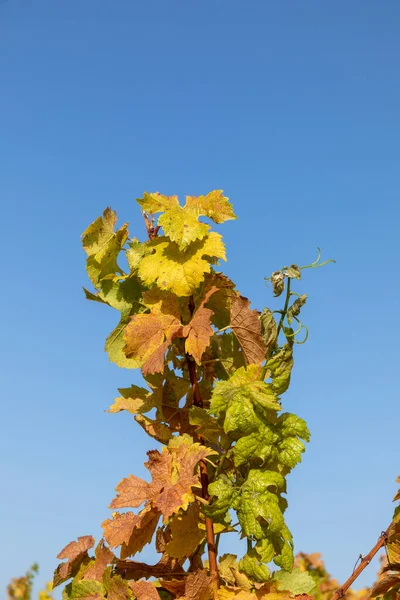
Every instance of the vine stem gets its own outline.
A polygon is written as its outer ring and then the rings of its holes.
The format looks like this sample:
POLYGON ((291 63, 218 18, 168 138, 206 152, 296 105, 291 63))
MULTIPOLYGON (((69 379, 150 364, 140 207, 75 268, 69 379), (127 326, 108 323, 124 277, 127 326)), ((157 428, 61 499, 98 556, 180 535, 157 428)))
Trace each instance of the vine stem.
MULTIPOLYGON (((207 515, 205 518, 206 536, 210 573, 213 584, 214 592, 214 597, 219 587, 219 578, 217 562, 217 552, 213 522, 207 515)), ((193 395, 193 404, 197 407, 203 408, 203 402, 201 396, 196 370, 196 362, 186 353, 186 358, 193 395)), ((202 493, 202 498, 207 501, 209 500, 208 487, 209 483, 207 463, 204 459, 199 462, 200 472, 200 477, 202 493)), ((189 308, 192 316, 195 308, 193 296, 191 296, 189 302, 189 308)), ((204 444, 204 439, 199 435, 198 440, 204 444)))
POLYGON ((352 574, 346 581, 334 594, 331 598, 331 600, 339 600, 344 596, 346 592, 350 587, 352 583, 356 580, 361 573, 367 566, 380 549, 385 546, 388 537, 389 527, 386 531, 382 532, 376 543, 369 553, 363 557, 358 567, 354 570, 352 574))

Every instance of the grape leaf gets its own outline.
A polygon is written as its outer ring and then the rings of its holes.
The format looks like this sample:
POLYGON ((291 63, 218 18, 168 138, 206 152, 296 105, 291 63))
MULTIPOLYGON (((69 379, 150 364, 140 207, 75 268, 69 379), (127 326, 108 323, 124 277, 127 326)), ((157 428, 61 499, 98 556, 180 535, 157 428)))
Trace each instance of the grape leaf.
POLYGON ((129 247, 126 252, 126 256, 131 273, 136 272, 140 262, 144 256, 151 253, 153 251, 149 247, 147 242, 143 243, 140 242, 135 238, 128 242, 129 247))
POLYGON ((186 207, 192 208, 197 211, 198 214, 206 216, 212 219, 215 223, 219 224, 232 219, 236 219, 236 215, 234 214, 232 205, 229 201, 227 197, 224 196, 222 190, 214 190, 205 196, 186 196, 186 207))
POLYGON ((95 542, 94 538, 91 536, 83 536, 78 537, 78 541, 73 541, 63 548, 57 556, 59 560, 67 559, 67 562, 59 565, 55 571, 54 576, 53 585, 55 587, 77 573, 80 566, 83 562, 88 562, 88 557, 87 550, 93 547, 95 542))
POLYGON ((106 519, 102 525, 104 532, 104 537, 109 545, 114 548, 119 546, 123 546, 121 555, 124 558, 142 550, 145 544, 150 543, 161 513, 157 509, 151 508, 152 509, 144 508, 137 516, 131 512, 121 513, 114 513, 112 519, 106 519))
POLYGON ((178 244, 181 250, 197 239, 202 240, 208 233, 210 228, 207 224, 199 222, 196 212, 187 207, 177 206, 168 210, 159 218, 158 223, 163 229, 165 235, 178 244))
POLYGON ((280 405, 276 396, 273 392, 271 386, 260 380, 262 369, 259 365, 249 365, 247 369, 241 367, 226 381, 218 381, 214 388, 211 400, 210 411, 215 415, 225 411, 224 429, 226 433, 231 432, 243 435, 251 433, 259 428, 260 420, 255 412, 254 408, 269 410, 280 410, 280 405))
POLYGON ((214 332, 210 323, 210 319, 213 313, 212 310, 204 306, 212 295, 219 290, 217 287, 213 286, 206 293, 200 305, 195 312, 189 324, 184 326, 183 329, 182 335, 187 338, 185 342, 185 351, 192 356, 199 365, 204 352, 210 343, 210 339, 214 332))
POLYGON ((270 572, 266 564, 263 564, 257 556, 255 552, 250 553, 246 553, 243 557, 239 562, 239 570, 245 574, 248 577, 254 581, 261 582, 261 583, 267 580, 269 577, 270 572))
POLYGON ((275 346, 277 339, 277 325, 274 317, 272 312, 268 308, 264 308, 260 316, 262 333, 262 338, 267 351, 268 351, 275 346))
POLYGON ((153 420, 140 414, 134 417, 136 422, 142 427, 147 434, 158 441, 163 444, 167 444, 172 437, 173 431, 168 425, 161 423, 157 420, 153 420))
POLYGON ((109 586, 107 592, 107 600, 127 600, 132 598, 132 592, 127 581, 125 581, 120 575, 115 575, 111 577, 109 586))
POLYGON ((290 381, 291 372, 293 365, 293 353, 291 344, 285 344, 280 351, 268 360, 267 365, 272 381, 272 387, 277 395, 281 395, 288 389, 290 381))
POLYGON ((108 565, 113 561, 115 557, 112 551, 105 545, 102 539, 97 546, 95 550, 95 561, 89 565, 84 574, 83 579, 102 581, 103 576, 106 569, 108 565))
POLYGON ((157 314, 152 313, 144 314, 134 315, 125 329, 124 337, 126 344, 124 348, 124 352, 127 358, 133 358, 141 363, 144 374, 159 372, 164 371, 164 356, 167 348, 174 337, 181 334, 182 330, 182 324, 174 315, 166 314, 157 314))
POLYGON ((211 442, 216 444, 220 444, 223 448, 229 446, 229 438, 225 433, 222 426, 218 423, 217 419, 209 414, 207 410, 196 406, 191 406, 189 413, 189 420, 190 424, 196 426, 196 433, 211 442))
POLYGON ((200 570, 194 573, 190 573, 185 579, 185 595, 183 600, 211 600, 213 597, 213 591, 212 580, 205 570, 200 570))
POLYGON ((145 212, 152 214, 156 214, 172 208, 179 205, 178 197, 176 195, 170 196, 166 196, 159 193, 158 192, 152 193, 145 192, 142 198, 138 198, 137 201, 138 203, 145 212))
POLYGON ((144 502, 149 503, 163 513, 164 521, 182 508, 186 510, 189 504, 194 501, 194 495, 191 487, 200 485, 198 474, 194 474, 194 470, 198 462, 214 452, 198 443, 194 443, 189 435, 183 435, 178 438, 173 438, 169 443, 168 448, 163 447, 161 453, 155 450, 148 452, 149 460, 145 465, 152 475, 152 481, 149 483, 133 475, 121 481, 117 488, 118 496, 110 503, 110 508, 138 507, 144 502))
POLYGON ((293 264, 288 268, 286 269, 284 273, 286 276, 290 278, 294 278, 300 280, 301 278, 301 271, 298 265, 293 264))
POLYGON ((115 413, 125 410, 132 414, 147 412, 153 408, 154 404, 153 394, 146 389, 132 384, 130 388, 118 388, 122 396, 115 398, 114 402, 109 408, 108 412, 115 413))
POLYGON ((288 310, 286 315, 288 323, 291 324, 294 318, 298 316, 300 313, 301 309, 305 304, 307 300, 307 295, 303 294, 295 300, 288 310))
POLYGON ((102 583, 98 581, 92 580, 81 580, 75 581, 74 579, 64 590, 68 596, 65 596, 71 600, 105 600, 105 589, 102 583))
POLYGON ((231 309, 231 327, 237 338, 243 350, 247 364, 259 364, 264 361, 267 349, 263 341, 261 334, 261 330, 260 313, 256 310, 250 310, 250 303, 248 299, 242 296, 239 296, 233 299, 231 309))
POLYGON ((284 282, 285 277, 283 273, 280 271, 276 271, 272 273, 271 277, 271 281, 273 288, 274 296, 277 297, 281 295, 284 290, 285 285, 284 282))
POLYGON ((189 505, 188 510, 182 514, 177 514, 170 520, 170 528, 172 539, 166 544, 166 552, 171 556, 178 558, 186 558, 194 553, 205 537, 205 531, 199 528, 199 507, 195 502, 189 505))
POLYGON ((277 585, 278 589, 291 592, 293 596, 301 594, 308 594, 313 591, 316 585, 314 580, 308 572, 301 572, 299 568, 297 568, 290 572, 281 570, 274 573, 273 578, 278 582, 277 585))
POLYGON ((117 258, 128 237, 127 224, 124 224, 119 230, 114 231, 116 220, 116 213, 107 207, 102 216, 95 220, 85 231, 82 235, 82 244, 85 251, 88 255, 86 266, 89 277, 94 285, 97 286, 102 278, 118 273, 123 274, 123 271, 118 267, 117 258))
POLYGON ((225 517, 228 511, 235 503, 240 493, 239 489, 233 486, 232 481, 224 474, 222 474, 213 482, 209 484, 208 491, 213 500, 210 505, 204 507, 204 513, 216 521, 222 521, 225 517))
POLYGON ((154 248, 154 254, 144 257, 140 263, 138 270, 139 276, 146 285, 151 285, 155 282, 162 289, 171 291, 178 296, 190 296, 203 281, 205 273, 210 273, 210 262, 204 257, 209 257, 214 263, 216 258, 225 260, 225 248, 220 235, 212 232, 201 240, 196 241, 183 251, 179 247, 175 242, 171 242, 165 237, 159 237, 149 242, 149 247, 154 248))
POLYGON ((160 598, 154 583, 149 582, 141 580, 136 582, 129 582, 129 584, 134 593, 137 600, 160 600, 160 598))

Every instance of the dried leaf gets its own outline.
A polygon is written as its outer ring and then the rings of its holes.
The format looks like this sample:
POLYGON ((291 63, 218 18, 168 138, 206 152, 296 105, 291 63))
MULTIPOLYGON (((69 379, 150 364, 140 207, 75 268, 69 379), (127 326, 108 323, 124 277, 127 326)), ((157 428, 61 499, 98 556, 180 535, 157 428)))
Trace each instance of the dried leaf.
POLYGON ((161 453, 155 450, 148 452, 149 460, 145 465, 152 475, 152 482, 148 483, 138 477, 131 475, 122 481, 117 487, 118 496, 111 503, 110 508, 138 507, 144 502, 150 503, 163 513, 164 521, 181 508, 185 510, 194 499, 192 487, 200 484, 198 474, 194 474, 194 470, 199 461, 213 453, 209 448, 193 442, 191 436, 183 435, 178 438, 173 438, 169 443, 168 448, 163 447, 161 453))
POLYGON ((187 576, 185 580, 185 600, 211 600, 213 597, 213 592, 212 579, 207 574, 206 570, 201 570, 194 573, 192 573, 187 576))
POLYGON ((294 318, 298 316, 300 313, 301 309, 305 304, 307 300, 307 295, 303 294, 295 300, 290 308, 288 309, 287 314, 287 320, 289 324, 291 324, 294 318))
POLYGON ((113 552, 105 545, 103 540, 101 540, 96 548, 95 553, 95 562, 90 564, 84 574, 83 579, 102 581, 103 576, 105 571, 107 567, 115 558, 113 552))
POLYGON ((262 332, 262 338, 266 348, 267 352, 276 345, 277 338, 277 325, 274 317, 272 312, 268 308, 264 308, 260 316, 262 332))
POLYGON ((131 512, 123 513, 114 513, 113 518, 105 520, 102 525, 104 532, 104 536, 108 544, 113 548, 123 545, 123 553, 125 557, 132 555, 139 551, 148 543, 150 543, 158 522, 160 514, 156 509, 144 509, 137 516, 131 512))
POLYGON ((294 278, 300 280, 301 278, 301 271, 298 265, 293 264, 288 268, 286 269, 284 274, 288 277, 290 278, 294 278))
POLYGON ((284 290, 285 285, 284 284, 285 275, 280 271, 276 271, 272 273, 271 277, 271 281, 273 288, 274 296, 277 297, 281 295, 284 290))
POLYGON ((231 327, 237 338, 243 350, 247 364, 261 364, 265 358, 267 349, 262 339, 261 330, 260 313, 256 310, 250 310, 250 303, 248 299, 240 295, 232 301, 231 314, 231 327))
POLYGON ((189 324, 183 327, 182 335, 187 338, 185 342, 185 351, 192 356, 199 365, 200 365, 203 354, 210 343, 210 339, 214 332, 211 326, 211 317, 213 313, 211 309, 203 307, 215 292, 218 292, 218 288, 214 286, 206 292, 206 293, 189 324))
POLYGON ((129 584, 135 595, 138 600, 160 600, 159 593, 158 595, 157 589, 154 584, 146 581, 139 581, 137 582, 130 582, 129 584))
POLYGON ((83 536, 78 537, 78 541, 71 542, 58 554, 57 558, 61 560, 67 559, 67 563, 59 564, 54 574, 53 584, 55 588, 58 585, 76 574, 81 564, 89 561, 87 550, 93 547, 95 542, 94 538, 91 536, 83 536))

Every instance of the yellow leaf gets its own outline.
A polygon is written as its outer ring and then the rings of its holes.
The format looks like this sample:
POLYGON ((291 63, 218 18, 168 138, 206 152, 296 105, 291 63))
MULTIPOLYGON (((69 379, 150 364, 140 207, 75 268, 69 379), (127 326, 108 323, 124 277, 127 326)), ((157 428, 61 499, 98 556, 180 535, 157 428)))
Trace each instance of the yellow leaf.
POLYGON ((165 211, 179 205, 178 197, 175 195, 171 196, 167 196, 163 195, 158 192, 152 193, 145 192, 143 195, 143 198, 138 198, 137 202, 146 213, 154 214, 165 211))
POLYGON ((210 273, 211 269, 210 263, 215 264, 215 259, 221 259, 226 260, 225 253, 225 247, 219 234, 212 232, 201 240, 195 241, 183 251, 179 249, 178 245, 164 237, 154 239, 149 244, 154 250, 154 254, 144 257, 140 263, 138 269, 139 276, 144 283, 149 286, 155 283, 163 290, 169 290, 178 296, 190 296, 198 287, 203 280, 205 273, 210 273))
POLYGON ((177 206, 167 211, 159 218, 158 223, 163 229, 164 233, 170 240, 178 243, 181 250, 197 239, 201 240, 207 235, 210 228, 207 224, 199 222, 196 212, 187 207, 177 206))
POLYGON ((205 531, 199 528, 199 509, 197 503, 192 503, 184 514, 176 514, 170 522, 170 527, 172 538, 166 546, 166 551, 169 555, 177 558, 181 558, 192 555, 205 538, 205 531))
POLYGON ((206 216, 210 218, 216 223, 221 223, 231 219, 236 219, 236 215, 234 214, 232 205, 224 195, 222 190, 215 190, 204 196, 197 196, 199 197, 189 196, 186 197, 186 206, 195 209, 198 213, 198 214, 206 216))

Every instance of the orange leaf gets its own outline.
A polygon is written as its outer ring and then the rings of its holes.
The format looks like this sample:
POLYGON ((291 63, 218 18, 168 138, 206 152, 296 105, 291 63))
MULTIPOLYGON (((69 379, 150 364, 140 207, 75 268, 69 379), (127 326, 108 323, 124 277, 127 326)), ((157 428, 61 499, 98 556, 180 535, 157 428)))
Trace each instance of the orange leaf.
POLYGON ((154 584, 146 581, 141 580, 137 582, 130 582, 129 584, 135 595, 138 600, 161 600, 154 584))
POLYGON ((124 352, 127 358, 136 358, 142 365, 142 370, 144 375, 151 373, 162 372, 164 369, 164 358, 165 352, 171 341, 175 337, 181 332, 182 324, 176 316, 169 314, 155 313, 134 315, 129 324, 125 327, 124 337, 126 344, 124 348, 124 352))
POLYGON ((246 364, 261 364, 265 358, 266 352, 266 348, 263 342, 261 332, 261 323, 259 318, 260 314, 258 310, 249 310, 250 303, 248 299, 242 296, 238 296, 232 301, 231 314, 231 327, 235 334, 242 348, 246 360, 246 364))
POLYGON ((95 540, 92 536, 83 536, 78 537, 78 541, 71 542, 61 550, 57 557, 62 560, 67 558, 67 562, 59 565, 56 569, 53 583, 55 587, 70 577, 75 575, 78 570, 80 565, 83 561, 88 560, 87 550, 94 546, 95 540))
POLYGON ((192 438, 185 434, 177 438, 173 438, 169 443, 168 447, 164 447, 161 452, 154 450, 148 452, 149 460, 145 465, 152 475, 152 482, 148 483, 141 479, 132 475, 121 481, 117 488, 118 495, 110 504, 111 508, 139 507, 142 502, 146 501, 163 514, 164 521, 181 508, 186 510, 190 502, 195 499, 191 487, 199 485, 199 474, 194 474, 194 470, 199 461, 214 452, 198 443, 193 443, 192 438))
POLYGON ((132 550, 131 554, 141 550, 143 546, 151 541, 154 532, 159 518, 159 511, 145 509, 135 516, 132 512, 123 513, 115 513, 112 519, 107 519, 103 522, 104 536, 109 545, 113 547, 124 545, 132 550), (132 537, 136 538, 131 543, 132 537))
POLYGON ((107 566, 112 562, 115 557, 112 551, 105 545, 103 540, 101 540, 96 548, 95 553, 95 562, 91 564, 85 572, 83 579, 90 579, 100 581, 102 581, 102 578, 107 566))
POLYGON ((213 310, 203 307, 214 293, 218 291, 219 287, 213 286, 207 292, 189 324, 184 327, 182 333, 183 337, 187 337, 185 344, 185 349, 188 354, 192 355, 198 364, 200 364, 203 353, 209 345, 210 339, 214 332, 211 326, 210 320, 213 314, 213 310))
POLYGON ((201 570, 194 573, 188 575, 185 581, 185 600, 209 600, 213 597, 213 593, 212 580, 207 574, 205 570, 201 570))

